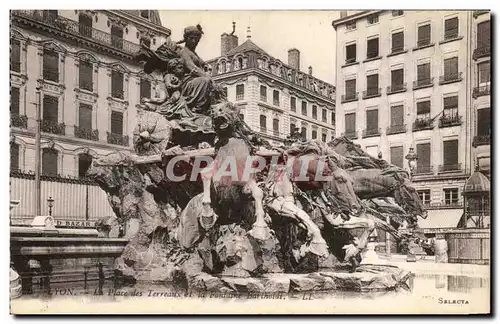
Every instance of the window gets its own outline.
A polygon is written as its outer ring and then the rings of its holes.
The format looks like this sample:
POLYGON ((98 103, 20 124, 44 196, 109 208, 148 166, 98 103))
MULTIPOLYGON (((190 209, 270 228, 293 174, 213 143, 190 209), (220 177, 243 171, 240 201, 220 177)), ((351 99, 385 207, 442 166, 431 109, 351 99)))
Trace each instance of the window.
POLYGON ((420 199, 424 205, 426 205, 430 204, 430 190, 418 190, 417 193, 418 194, 420 199))
POLYGON ((47 175, 56 176, 58 173, 58 151, 54 149, 48 148, 44 148, 42 152, 42 173, 43 175, 47 175))
POLYGON ((79 165, 78 172, 80 178, 85 178, 90 167, 92 163, 92 156, 88 154, 79 154, 78 157, 78 161, 79 165))
POLYGON ((114 134, 119 135, 123 135, 123 112, 113 111, 111 113, 111 133, 114 134))
POLYGON ((404 12, 403 10, 392 10, 392 15, 393 17, 402 16, 404 12))
POLYGON ((458 192, 458 188, 445 188, 444 190, 443 188, 445 199, 445 205, 454 205, 458 204, 459 198, 458 192))
POLYGON ((295 130, 296 126, 294 123, 290 123, 289 128, 290 126, 289 131, 291 135, 295 130))
POLYGON ((425 63, 423 64, 419 64, 417 67, 417 82, 418 86, 426 85, 431 83, 430 70, 430 63, 425 63))
POLYGON ((404 50, 404 32, 400 31, 402 32, 393 33, 392 36, 392 53, 400 52, 404 50))
POLYGON ((45 121, 49 121, 57 123, 58 121, 58 97, 51 96, 47 95, 44 95, 43 100, 43 114, 42 119, 45 121))
POLYGON ((422 101, 417 103, 417 119, 420 120, 425 120, 430 119, 430 100, 426 100, 428 101, 422 101))
POLYGON ((20 42, 17 40, 11 39, 10 42, 10 70, 16 72, 21 72, 21 53, 20 42))
POLYGON ((332 112, 331 115, 331 124, 334 125, 335 125, 335 120, 336 120, 335 116, 335 112, 332 112))
POLYGON ((477 110, 477 135, 479 136, 483 136, 490 135, 491 133, 491 121, 490 108, 483 108, 477 110))
POLYGON ((140 10, 140 16, 143 18, 149 19, 149 10, 140 10))
POLYGON ((20 113, 19 107, 20 105, 20 89, 16 87, 11 87, 10 96, 10 114, 13 115, 19 115, 20 113))
POLYGON ((453 97, 448 97, 444 98, 444 105, 443 103, 444 108, 443 113, 443 117, 448 118, 458 118, 458 96, 451 96, 453 97))
POLYGON ((273 132, 274 136, 279 136, 279 119, 275 119, 277 118, 273 119, 273 132))
POLYGON ((301 134, 303 138, 303 139, 307 139, 307 128, 303 126, 302 126, 301 130, 301 134))
POLYGON ((44 10, 42 11, 43 19, 46 21, 50 23, 55 23, 58 18, 58 10, 44 10))
POLYGON ((453 57, 444 60, 444 75, 445 81, 448 80, 454 80, 458 79, 458 57, 453 57))
POLYGON ((228 94, 228 88, 227 87, 223 87, 223 92, 225 97, 227 98, 228 94))
POLYGON ((79 109, 79 127, 84 129, 91 130, 92 128, 92 106, 87 104, 81 103, 80 102, 79 109))
POLYGON ((479 85, 487 85, 490 83, 491 73, 491 68, 489 60, 488 62, 485 62, 478 64, 478 77, 479 85))
POLYGON ((88 37, 92 37, 92 17, 84 14, 80 14, 79 17, 78 25, 79 33, 80 35, 88 37))
POLYGON ((403 126, 404 124, 404 106, 402 105, 398 105, 396 106, 392 106, 391 109, 391 126, 403 126))
POLYGON ((151 98, 151 83, 149 80, 145 79, 141 79, 140 84, 140 98, 151 98))
POLYGON ((348 31, 351 30, 355 30, 356 28, 356 21, 354 21, 346 23, 346 28, 348 31))
POLYGON ((242 84, 238 84, 236 87, 236 100, 243 100, 244 98, 244 85, 242 84))
POLYGON ((295 97, 291 97, 290 100, 291 111, 294 112, 296 112, 296 99, 295 97))
POLYGON ((367 43, 367 59, 379 57, 379 38, 377 37, 378 38, 373 38, 368 40, 367 43))
POLYGON ((490 21, 485 21, 483 22, 478 24, 477 29, 477 43, 476 47, 479 49, 485 48, 489 48, 491 45, 491 36, 490 25, 490 21))
POLYGON ((366 111, 366 129, 371 132, 378 131, 378 109, 372 109, 366 111))
POLYGON ((378 95, 379 91, 379 75, 377 74, 367 75, 367 95, 369 96, 378 95))
POLYGON ((404 71, 401 67, 401 69, 393 70, 391 72, 391 90, 394 91, 402 90, 405 87, 403 86, 404 80, 404 71))
POLYGON ((111 27, 111 40, 112 46, 117 48, 122 49, 123 47, 123 29, 120 27, 113 25, 111 27))
POLYGON ((149 48, 150 48, 151 44, 151 39, 146 37, 141 37, 140 42, 143 45, 149 48))
POLYGON ((416 152, 418 157, 417 164, 417 173, 429 173, 431 172, 430 159, 430 143, 424 143, 422 144, 417 144, 416 147, 416 152))
POLYGON ((322 133, 322 141, 326 143, 327 141, 327 134, 326 133, 322 133))
POLYGON ((354 99, 356 96, 356 79, 351 79, 353 80, 347 80, 345 81, 346 95, 345 94, 346 99, 354 99))
POLYGON ((273 93, 273 103, 275 106, 279 106, 280 104, 280 99, 279 92, 278 90, 274 90, 273 93))
POLYGON ((301 111, 302 115, 307 116, 307 103, 306 101, 302 101, 301 111))
POLYGON ((326 109, 322 109, 322 122, 325 122, 326 124, 327 120, 327 111, 326 109))
POLYGON ((375 24, 379 22, 379 15, 377 14, 372 14, 367 17, 368 24, 375 24))
POLYGON ((317 139, 317 131, 316 130, 312 130, 312 139, 317 139))
POLYGON ((90 62, 84 60, 79 62, 79 88, 84 90, 93 91, 93 64, 90 62))
POLYGON ((267 87, 262 85, 260 87, 260 100, 264 102, 267 102, 267 87))
POLYGON ((345 114, 345 127, 346 133, 355 133, 356 131, 356 120, 355 122, 356 114, 354 113, 347 113, 349 114, 345 114))
POLYGON ((390 158, 391 162, 390 163, 401 168, 404 168, 404 150, 403 146, 396 146, 390 148, 390 158))
POLYGON ((260 130, 262 133, 266 133, 267 129, 267 119, 265 115, 260 115, 260 130))
POLYGON ((317 107, 318 106, 314 105, 312 107, 312 117, 313 119, 317 119, 317 107))
POLYGON ((356 62, 356 44, 351 44, 346 46, 346 64, 356 62))
POLYGON ((430 44, 431 38, 431 26, 430 24, 426 24, 418 27, 418 36, 417 47, 422 47, 430 44))
POLYGON ((55 82, 59 82, 59 57, 58 53, 52 50, 44 49, 43 58, 43 76, 44 80, 47 80, 55 82))
POLYGON ((453 39, 458 37, 459 29, 459 21, 458 17, 453 17, 455 18, 446 19, 445 22, 445 35, 444 39, 446 40, 453 39))
POLYGON ((111 85, 112 91, 111 95, 113 98, 124 99, 124 87, 123 74, 124 73, 113 70, 112 72, 111 79, 111 85))
POLYGON ((443 141, 443 159, 444 171, 449 170, 457 170, 458 168, 458 140, 446 140, 448 141, 443 141))
POLYGON ((11 171, 15 170, 19 170, 19 145, 15 143, 11 143, 10 146, 10 169, 11 171))

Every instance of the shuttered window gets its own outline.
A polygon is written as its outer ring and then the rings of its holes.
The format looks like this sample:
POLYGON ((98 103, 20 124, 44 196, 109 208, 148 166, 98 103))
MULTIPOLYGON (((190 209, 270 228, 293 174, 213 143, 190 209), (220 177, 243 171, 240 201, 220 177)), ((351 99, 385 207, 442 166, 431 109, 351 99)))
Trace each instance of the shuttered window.
POLYGON ((443 164, 446 166, 456 166, 458 163, 458 140, 449 140, 447 141, 443 141, 443 164))
POLYGON ((444 60, 444 71, 445 79, 450 79, 458 77, 458 57, 453 57, 444 60))
POLYGON ((368 129, 366 130, 377 130, 378 128, 378 109, 372 109, 367 111, 366 112, 367 124, 366 128, 368 129))
POLYGON ((92 106, 87 104, 81 103, 80 102, 79 111, 79 127, 81 128, 88 129, 92 129, 92 106))
POLYGON ((44 49, 43 56, 43 76, 44 80, 47 80, 55 82, 59 82, 59 57, 58 53, 52 50, 46 49, 44 49))
POLYGON ((379 82, 379 75, 377 74, 367 75, 367 94, 369 95, 373 95, 378 94, 379 82))
POLYGON ((11 87, 10 96, 10 111, 11 115, 19 115, 20 111, 19 109, 20 103, 20 89, 16 87, 11 87))
POLYGON ((444 98, 443 103, 444 108, 443 115, 445 117, 449 117, 449 118, 458 116, 458 96, 454 96, 452 97, 448 97, 444 98))
POLYGON ((392 106, 391 109, 391 126, 400 126, 404 125, 404 107, 403 105, 400 105, 396 106, 392 106))
POLYGON ((267 119, 265 115, 260 115, 260 124, 261 132, 266 132, 267 126, 267 119))
POLYGON ((430 171, 430 158, 431 148, 430 143, 424 143, 422 144, 417 144, 416 147, 416 152, 418 157, 417 164, 417 172, 420 173, 425 173, 430 171))
POLYGON ((43 101, 43 120, 49 121, 58 122, 58 98, 53 96, 45 95, 44 94, 43 101))
POLYGON ((417 103, 417 119, 425 119, 430 118, 430 101, 422 101, 417 103))
POLYGON ((140 98, 151 98, 151 83, 150 81, 145 79, 141 79, 140 84, 140 98))
POLYGON ((113 70, 112 73, 111 78, 112 96, 113 98, 124 99, 124 86, 123 73, 116 71, 113 70))
POLYGON ((403 146, 397 146, 395 147, 391 147, 390 150, 390 154, 391 164, 398 166, 398 167, 403 168, 404 166, 404 151, 403 146))
POLYGON ((429 45, 431 40, 431 25, 429 24, 421 26, 418 27, 418 37, 417 46, 419 47, 427 45, 429 45))
POLYGON ((346 46, 346 63, 351 63, 356 62, 356 44, 351 44, 346 46))
POLYGON ((398 32, 392 34, 392 53, 402 51, 404 50, 404 32, 398 32))
POLYGON ((484 62, 479 64, 478 65, 478 75, 479 85, 485 85, 489 83, 491 79, 491 67, 490 62, 484 62))
POLYGON ((455 18, 446 19, 445 22, 445 40, 449 39, 458 38, 459 21, 458 17, 453 17, 455 18))
POLYGON ((372 38, 374 39, 369 39, 367 42, 367 58, 374 58, 379 56, 379 38, 372 38))
POLYGON ((296 99, 295 97, 291 97, 290 100, 291 111, 294 112, 296 112, 296 99))
POLYGON ((356 131, 356 121, 355 123, 356 114, 354 113, 350 113, 345 115, 345 128, 347 133, 352 133, 356 131))
POLYGON ((347 80, 345 81, 346 95, 347 98, 351 98, 355 96, 356 90, 356 79, 351 79, 353 80, 347 80))
POLYGON ((116 111, 112 111, 111 116, 111 133, 119 135, 123 135, 123 113, 121 112, 116 111))
POLYGON ((58 160, 58 151, 54 149, 46 148, 44 148, 42 152, 42 174, 45 175, 50 175, 54 176, 58 174, 58 160))
POLYGON ((10 146, 10 167, 11 171, 14 170, 18 170, 19 168, 19 145, 15 143, 11 143, 10 146))
POLYGON ((482 135, 490 135, 491 131, 491 121, 490 108, 483 108, 477 110, 477 135, 481 136, 482 135))
POLYGON ((430 63, 425 63, 417 66, 417 80, 421 82, 418 83, 426 83, 430 82, 430 63))
POLYGON ((490 25, 490 21, 484 21, 486 22, 479 23, 477 27, 477 48, 483 48, 490 47, 491 45, 491 36, 490 25))
POLYGON ((89 91, 93 91, 93 65, 91 62, 85 61, 80 61, 79 68, 79 87, 80 89, 84 89, 89 91))
POLYGON ((11 39, 10 42, 10 70, 16 72, 21 72, 21 53, 20 42, 17 40, 11 39))
POLYGON ((393 91, 396 90, 401 89, 403 85, 404 77, 404 70, 402 69, 398 69, 396 70, 392 70, 391 73, 391 87, 393 91))

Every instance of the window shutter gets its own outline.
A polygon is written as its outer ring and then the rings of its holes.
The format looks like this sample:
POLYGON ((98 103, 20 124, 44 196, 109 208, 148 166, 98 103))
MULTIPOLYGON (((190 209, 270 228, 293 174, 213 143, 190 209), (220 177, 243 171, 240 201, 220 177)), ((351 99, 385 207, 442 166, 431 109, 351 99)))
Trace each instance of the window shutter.
POLYGON ((355 113, 345 114, 346 129, 346 132, 355 132, 356 130, 355 117, 355 113))
POLYGON ((457 108, 458 106, 458 96, 454 96, 452 97, 448 97, 444 98, 444 108, 447 109, 457 108))
POLYGON ((459 30, 458 29, 458 17, 454 17, 454 18, 447 19, 445 22, 445 33, 450 33, 453 31, 459 30))
POLYGON ((56 97, 50 96, 48 95, 44 95, 43 100, 43 120, 58 122, 58 98, 56 97))
POLYGON ((491 45, 491 36, 490 25, 490 21, 484 21, 486 22, 479 23, 477 27, 477 48, 481 48, 490 47, 491 45))
POLYGON ((483 108, 477 110, 477 135, 490 135, 491 131, 491 121, 490 108, 483 108))
POLYGON ((79 112, 79 127, 87 129, 92 129, 92 106, 87 104, 80 103, 79 112))
POLYGON ((392 70, 391 73, 391 85, 392 87, 399 86, 403 84, 404 77, 403 74, 403 69, 400 69, 396 70, 392 70))
POLYGON ((11 143, 10 146, 10 167, 11 171, 14 170, 18 170, 19 168, 19 145, 15 143, 11 143))
POLYGON ((403 50, 404 48, 404 32, 400 32, 392 34, 392 49, 393 51, 398 50, 403 50))
POLYGON ((378 129, 378 109, 374 109, 366 111, 367 121, 367 129, 371 130, 375 130, 378 129))
POLYGON ((141 79, 140 88, 140 97, 143 98, 151 98, 151 83, 150 81, 145 79, 141 79))
POLYGON ((453 76, 458 75, 458 57, 452 57, 454 58, 445 59, 444 62, 444 72, 445 76, 453 76))
POLYGON ((391 147, 390 150, 390 154, 391 164, 398 166, 398 167, 403 168, 404 166, 404 151, 403 146, 398 146, 396 147, 391 147))
POLYGON ((11 87, 10 96, 11 97, 10 100, 11 100, 10 105, 10 111, 11 115, 19 115, 20 93, 20 89, 16 87, 11 87))
POLYGON ((451 140, 447 141, 443 141, 443 159, 444 165, 454 165, 458 164, 458 140, 451 140))
POLYGON ((426 64, 422 64, 418 65, 417 70, 417 80, 422 81, 430 80, 430 63, 424 63, 426 64))
POLYGON ((379 76, 378 74, 375 74, 367 76, 367 89, 374 91, 379 88, 378 82, 379 84, 379 76))
POLYGON ((373 58, 378 56, 379 54, 379 39, 377 38, 372 38, 374 39, 369 39, 367 42, 367 57, 369 58, 373 58))
POLYGON ((351 96, 355 95, 356 89, 356 81, 355 79, 353 80, 347 80, 345 81, 346 91, 346 95, 351 95, 351 96))
POLYGON ((416 144, 418 160, 417 161, 417 170, 425 171, 429 171, 430 163, 430 143, 427 143, 423 144, 416 144))
POLYGON ((422 101, 417 103, 417 115, 430 113, 430 101, 422 101))
POLYGON ((398 105, 400 106, 395 106, 391 107, 391 126, 400 126, 404 125, 404 106, 402 105, 398 105))
POLYGON ((93 64, 90 62, 85 61, 81 61, 79 65, 79 87, 87 90, 92 91, 93 89, 93 84, 92 86, 93 78, 93 64))
POLYGON ((57 175, 58 173, 57 158, 58 160, 58 153, 55 149, 44 148, 42 154, 42 174, 47 175, 57 175))
POLYGON ((111 133, 119 135, 123 135, 123 113, 121 112, 116 111, 112 111, 111 116, 111 133))
POLYGON ((21 51, 20 46, 20 42, 17 40, 11 39, 10 42, 11 47, 10 52, 11 67, 9 68, 13 71, 20 72, 21 51))
POLYGON ((423 45, 427 43, 430 43, 431 29, 431 25, 422 25, 424 26, 419 26, 418 31, 418 41, 419 45, 423 45))
POLYGON ((352 44, 347 46, 346 47, 346 61, 351 62, 355 62, 356 60, 356 44, 352 44))

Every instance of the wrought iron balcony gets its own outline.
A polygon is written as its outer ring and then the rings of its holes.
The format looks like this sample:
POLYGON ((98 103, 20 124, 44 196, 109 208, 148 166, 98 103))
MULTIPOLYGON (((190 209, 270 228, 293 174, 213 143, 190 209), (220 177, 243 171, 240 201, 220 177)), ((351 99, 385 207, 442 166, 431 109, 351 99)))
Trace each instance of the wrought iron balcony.
POLYGON ((15 127, 27 129, 27 123, 28 119, 26 115, 11 114, 10 117, 11 127, 15 127))
POLYGON ((424 206, 426 210, 439 209, 459 209, 463 208, 463 203, 458 201, 449 201, 451 202, 443 203, 428 203, 424 204, 424 206))
POLYGON ((357 139, 358 137, 358 135, 356 131, 347 131, 343 133, 342 132, 342 136, 344 136, 348 138, 349 139, 357 139))
POLYGON ((273 105, 278 106, 280 106, 280 101, 278 100, 273 100, 273 105))
POLYGON ((491 88, 490 90, 490 84, 489 84, 482 86, 478 86, 473 89, 473 95, 472 93, 473 98, 478 98, 478 97, 490 95, 491 88))
POLYGON ((55 82, 59 82, 59 71, 47 69, 44 69, 43 72, 43 79, 46 80, 55 82))
POLYGON ((362 138, 372 137, 379 136, 380 136, 381 131, 380 128, 367 128, 362 131, 362 138))
POLYGON ((418 175, 427 174, 434 174, 433 167, 429 165, 418 165, 418 161, 417 163, 417 167, 414 171, 414 174, 418 175))
POLYGON ((475 49, 473 53, 473 59, 476 60, 479 58, 488 57, 491 55, 491 46, 489 45, 485 46, 483 46, 475 49))
POLYGON ((431 130, 434 128, 433 121, 430 119, 432 118, 426 118, 422 119, 416 119, 413 124, 413 131, 427 130, 431 130))
POLYGON ((434 82, 434 77, 426 79, 421 79, 414 81, 413 82, 413 90, 415 90, 428 87, 432 87, 434 82))
POLYGON ((244 100, 244 94, 237 94, 236 96, 236 100, 239 101, 244 100))
POLYGON ((265 102, 267 102, 267 96, 265 96, 261 95, 260 97, 260 101, 265 102))
POLYGON ((352 92, 354 93, 345 94, 341 96, 341 102, 344 103, 350 102, 358 100, 358 92, 352 92))
POLYGON ((478 135, 474 136, 472 146, 475 147, 483 145, 490 145, 491 138, 491 134, 487 134, 489 135, 478 135))
POLYGON ((91 81, 80 81, 79 84, 79 88, 85 90, 89 91, 93 91, 93 82, 91 81))
POLYGON ((447 74, 440 76, 439 84, 442 85, 451 83, 458 82, 462 81, 462 72, 457 73, 447 74))
POLYGON ((44 14, 44 10, 13 10, 12 15, 24 18, 41 23, 47 26, 63 32, 89 39, 99 44, 113 48, 130 55, 136 54, 140 49, 140 45, 127 41, 122 38, 82 24, 76 21, 56 15, 48 14, 44 14))
POLYGON ((107 143, 117 145, 125 146, 129 146, 129 136, 126 135, 116 134, 108 132, 107 133, 107 143))
POLYGON ((366 99, 380 96, 381 94, 381 88, 368 88, 367 90, 363 91, 363 99, 366 99))
POLYGON ((394 125, 387 127, 386 132, 387 135, 403 133, 407 132, 406 131, 406 125, 402 124, 404 125, 394 125))
POLYGON ((115 90, 111 92, 111 96, 112 98, 121 99, 123 100, 124 98, 124 91, 122 90, 115 90))
POLYGON ((445 42, 447 40, 457 39, 459 37, 459 33, 458 28, 456 29, 445 31, 444 38, 445 42))
POLYGON ((47 120, 43 120, 42 118, 41 123, 41 131, 43 132, 55 134, 60 135, 65 135, 65 124, 63 123, 58 123, 57 121, 47 120))
POLYGON ((440 117, 439 122, 439 127, 441 128, 448 127, 457 126, 461 125, 462 121, 461 120, 461 116, 460 116, 456 114, 454 115, 448 116, 444 116, 440 117))
POLYGON ((99 139, 99 134, 97 128, 96 130, 80 127, 75 125, 74 128, 75 126, 74 132, 76 137, 80 138, 94 141, 98 141, 99 139))
POLYGON ((439 171, 440 173, 445 172, 452 172, 461 171, 462 169, 461 167, 461 163, 456 163, 458 164, 449 164, 439 165, 439 171))
POLYGON ((401 83, 403 84, 394 84, 387 87, 387 93, 388 95, 391 94, 403 92, 405 92, 407 89, 406 83, 401 83))
POLYGON ((21 71, 21 62, 19 61, 11 60, 10 63, 10 71, 16 72, 20 73, 21 71))

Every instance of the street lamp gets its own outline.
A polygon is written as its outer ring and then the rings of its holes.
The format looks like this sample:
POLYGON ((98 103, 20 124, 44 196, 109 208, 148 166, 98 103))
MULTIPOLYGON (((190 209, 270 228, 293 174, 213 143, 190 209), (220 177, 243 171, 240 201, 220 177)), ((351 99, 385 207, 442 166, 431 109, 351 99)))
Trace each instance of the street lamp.
POLYGON ((52 214, 52 209, 54 201, 55 200, 51 197, 50 196, 47 200, 49 211, 49 216, 53 215, 52 214))
POLYGON ((409 152, 405 157, 408 162, 409 167, 410 171, 410 176, 412 176, 414 171, 415 170, 418 158, 417 154, 414 152, 414 148, 412 147, 409 148, 409 152))

